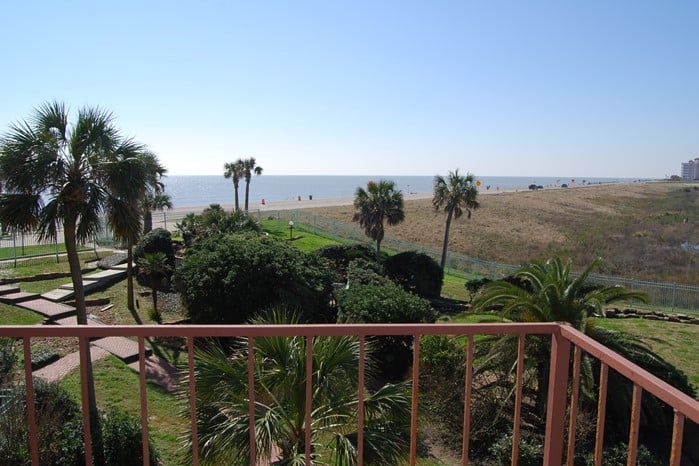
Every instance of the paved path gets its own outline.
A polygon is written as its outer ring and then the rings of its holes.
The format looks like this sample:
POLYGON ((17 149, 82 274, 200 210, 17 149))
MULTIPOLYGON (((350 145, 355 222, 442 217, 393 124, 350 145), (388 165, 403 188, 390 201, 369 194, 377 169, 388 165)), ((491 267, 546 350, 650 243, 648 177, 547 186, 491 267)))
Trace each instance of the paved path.
MULTIPOLYGON (((42 324, 63 325, 77 325, 76 308, 57 302, 72 296, 72 283, 42 295, 22 292, 16 285, 0 285, 0 301, 30 310, 48 318, 42 324)), ((112 354, 124 361, 138 373, 140 369, 138 361, 138 343, 132 340, 124 337, 108 337, 92 340, 90 350, 92 362, 112 354)), ((167 361, 152 354, 152 349, 146 348, 146 376, 172 393, 177 387, 179 377, 178 370, 171 365, 167 361)), ((58 381, 80 366, 79 352, 75 352, 67 355, 54 362, 34 372, 34 375, 48 381, 58 381)), ((96 290, 126 277, 126 264, 121 264, 109 269, 84 276, 83 282, 86 292, 96 290)), ((88 318, 88 325, 105 325, 94 319, 88 318)))

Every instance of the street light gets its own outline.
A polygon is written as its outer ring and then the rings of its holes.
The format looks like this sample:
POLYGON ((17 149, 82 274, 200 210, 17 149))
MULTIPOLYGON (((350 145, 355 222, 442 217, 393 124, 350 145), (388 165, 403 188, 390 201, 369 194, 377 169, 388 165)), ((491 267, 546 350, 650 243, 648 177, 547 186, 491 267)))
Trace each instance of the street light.
POLYGON ((293 220, 291 220, 289 221, 290 237, 290 241, 294 240, 293 239, 293 230, 294 224, 293 220))

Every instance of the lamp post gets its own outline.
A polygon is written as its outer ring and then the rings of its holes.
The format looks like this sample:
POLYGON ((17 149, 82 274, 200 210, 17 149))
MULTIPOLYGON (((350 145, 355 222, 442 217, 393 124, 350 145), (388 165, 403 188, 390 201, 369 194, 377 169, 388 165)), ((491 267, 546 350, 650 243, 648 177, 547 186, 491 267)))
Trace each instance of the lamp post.
POLYGON ((294 224, 293 220, 291 220, 289 221, 290 237, 290 243, 293 239, 293 230, 294 224))

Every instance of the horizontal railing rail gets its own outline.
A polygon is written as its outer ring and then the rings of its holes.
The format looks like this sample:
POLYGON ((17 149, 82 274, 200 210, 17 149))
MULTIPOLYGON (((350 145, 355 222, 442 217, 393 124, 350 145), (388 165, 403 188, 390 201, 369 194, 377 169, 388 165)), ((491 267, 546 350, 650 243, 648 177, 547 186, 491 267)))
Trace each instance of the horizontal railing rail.
MULTIPOLYGON (((353 336, 359 338, 361 356, 367 336, 413 336, 412 393, 412 415, 410 423, 410 464, 415 465, 417 444, 417 406, 419 394, 420 358, 420 337, 427 335, 446 335, 463 337, 466 356, 464 395, 464 418, 462 464, 468 464, 471 393, 478 388, 473 377, 475 335, 513 335, 519 338, 517 354, 517 372, 513 381, 515 393, 512 458, 515 465, 517 461, 520 438, 521 411, 523 402, 523 366, 527 335, 548 335, 551 339, 551 350, 545 432, 544 461, 546 465, 562 465, 565 456, 568 464, 572 464, 575 448, 575 428, 581 353, 585 353, 601 361, 600 392, 595 449, 595 464, 602 464, 606 394, 606 375, 609 369, 613 369, 631 382, 634 386, 629 437, 629 458, 634 459, 637 449, 640 402, 643 391, 651 394, 674 409, 675 418, 669 464, 676 466, 680 464, 684 426, 687 419, 699 424, 699 402, 693 399, 566 324, 554 323, 508 324, 495 323, 491 324, 386 324, 377 325, 357 324, 329 325, 262 325, 102 326, 0 326, 0 337, 22 338, 24 348, 27 418, 29 427, 32 464, 41 464, 38 450, 31 362, 31 339, 39 337, 58 338, 73 337, 79 339, 83 355, 81 367, 83 426, 86 454, 86 464, 90 464, 92 445, 86 390, 87 373, 85 367, 88 339, 113 336, 136 337, 139 345, 141 415, 144 464, 148 464, 148 413, 146 392, 145 339, 152 337, 184 337, 186 341, 189 379, 189 410, 193 464, 199 464, 194 367, 194 338, 248 337, 248 380, 250 425, 254 427, 255 399, 255 379, 252 359, 255 338, 275 336, 288 337, 305 337, 307 341, 306 381, 312 381, 313 338, 323 336, 353 336), (566 416, 569 421, 568 448, 565 452, 566 416), (571 352, 573 361, 571 377, 571 352)), ((305 383, 306 399, 306 465, 311 463, 311 384, 305 383)), ((363 412, 364 361, 360 356, 357 393, 358 413, 363 412)), ((361 413, 357 421, 358 464, 362 464, 364 420, 361 413)), ((255 429, 250 428, 250 464, 257 464, 255 429)))

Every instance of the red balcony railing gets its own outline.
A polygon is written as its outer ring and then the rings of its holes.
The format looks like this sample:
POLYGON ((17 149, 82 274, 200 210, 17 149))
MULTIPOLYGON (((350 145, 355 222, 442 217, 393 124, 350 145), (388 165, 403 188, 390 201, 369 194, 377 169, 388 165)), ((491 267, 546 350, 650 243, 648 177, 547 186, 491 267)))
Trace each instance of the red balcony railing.
MULTIPOLYGON (((602 450, 604 433, 608 370, 613 369, 633 383, 628 449, 628 465, 636 465, 642 394, 648 392, 675 410, 669 465, 680 466, 684 427, 687 419, 699 424, 699 403, 695 400, 567 325, 554 323, 534 323, 530 324, 436 324, 432 325, 400 324, 373 325, 193 326, 0 326, 0 337, 22 338, 24 350, 27 412, 32 465, 41 465, 38 451, 31 363, 31 339, 37 337, 61 338, 78 337, 81 345, 87 345, 90 338, 120 336, 137 338, 139 346, 141 418, 143 436, 144 464, 148 464, 148 410, 146 398, 145 337, 185 337, 187 342, 189 381, 189 408, 193 448, 193 464, 199 464, 194 379, 194 339, 201 337, 248 337, 248 364, 251 464, 256 464, 254 417, 255 398, 253 362, 254 338, 269 336, 301 336, 307 338, 307 359, 311 362, 314 336, 358 336, 362 355, 366 337, 384 335, 413 337, 412 396, 412 413, 410 429, 410 464, 415 465, 417 442, 417 406, 419 394, 420 354, 420 337, 424 335, 454 335, 466 337, 465 399, 462 464, 469 463, 470 409, 473 388, 473 352, 475 335, 515 335, 519 337, 517 370, 514 381, 515 403, 513 434, 512 464, 517 464, 520 436, 525 340, 526 335, 547 335, 551 337, 550 369, 545 430, 544 465, 573 464, 575 445, 575 423, 579 392, 581 355, 586 353, 600 361, 600 381, 594 464, 603 465, 602 450), (573 356, 572 375, 570 374, 571 348, 573 356), (570 420, 566 430, 566 416, 570 420)), ((363 402, 364 362, 360 356, 358 391, 358 464, 362 464, 363 438, 363 402)), ((91 458, 91 443, 85 384, 87 373, 81 360, 83 431, 86 448, 86 458, 91 458)), ((311 384, 306 385, 306 464, 311 462, 311 384)), ((306 381, 312 380, 312 364, 307 364, 306 381)))

